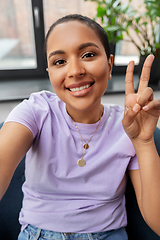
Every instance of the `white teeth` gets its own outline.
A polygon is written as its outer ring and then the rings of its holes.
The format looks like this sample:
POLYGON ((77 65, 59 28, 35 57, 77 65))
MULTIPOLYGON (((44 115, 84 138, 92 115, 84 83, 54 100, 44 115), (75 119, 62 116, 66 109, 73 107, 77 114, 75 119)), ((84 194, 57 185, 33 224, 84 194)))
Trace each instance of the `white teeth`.
POLYGON ((86 89, 90 87, 90 85, 84 85, 86 86, 82 86, 78 88, 79 87, 75 88, 70 88, 70 91, 74 92, 84 90, 82 89, 86 89))

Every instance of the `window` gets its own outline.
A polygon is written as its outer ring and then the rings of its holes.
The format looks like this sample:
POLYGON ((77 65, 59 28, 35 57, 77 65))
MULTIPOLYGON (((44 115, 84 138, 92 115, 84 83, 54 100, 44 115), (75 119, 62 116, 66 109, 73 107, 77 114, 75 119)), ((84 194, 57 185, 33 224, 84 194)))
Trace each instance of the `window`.
POLYGON ((17 0, 2 0, 0 6, 0 23, 1 21, 0 30, 0 76, 1 80, 19 78, 37 77, 36 76, 40 77, 45 75, 45 62, 42 49, 43 49, 44 32, 43 11, 42 5, 42 1, 34 1, 25 0, 21 1, 17 0))
MULTIPOLYGON (((9 80, 19 79, 38 78, 38 79, 47 77, 45 60, 43 51, 44 37, 50 25, 61 16, 72 13, 79 13, 93 18, 96 14, 97 3, 93 1, 75 0, 21 0, 23 1, 15 0, 1 0, 0 7, 0 47, 0 80, 10 79, 9 80)), ((137 64, 139 55, 137 51, 133 45, 122 41, 116 45, 115 60, 114 73, 124 73, 129 60, 134 58, 137 64)), ((134 0, 135 4, 141 0, 134 0)))

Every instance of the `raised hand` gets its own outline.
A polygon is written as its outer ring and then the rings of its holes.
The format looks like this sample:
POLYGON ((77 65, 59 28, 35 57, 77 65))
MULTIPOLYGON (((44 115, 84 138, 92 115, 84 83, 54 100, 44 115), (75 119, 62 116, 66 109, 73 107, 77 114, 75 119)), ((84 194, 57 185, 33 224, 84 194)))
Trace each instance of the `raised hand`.
POLYGON ((154 55, 149 55, 146 59, 144 63, 141 75, 138 91, 139 92, 135 93, 134 88, 133 76, 134 66, 134 62, 132 61, 128 64, 125 81, 125 108, 123 121, 122 121, 124 129, 131 140, 138 138, 140 140, 145 141, 149 141, 153 136, 154 131, 156 127, 160 113, 160 99, 154 100, 153 97, 153 91, 148 85, 152 63, 154 59, 154 55))

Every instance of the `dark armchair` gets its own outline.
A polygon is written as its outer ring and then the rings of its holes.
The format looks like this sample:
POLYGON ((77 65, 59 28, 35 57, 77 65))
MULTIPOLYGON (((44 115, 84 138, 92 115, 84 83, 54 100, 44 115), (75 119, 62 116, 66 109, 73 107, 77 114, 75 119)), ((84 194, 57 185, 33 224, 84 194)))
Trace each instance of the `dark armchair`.
MULTIPOLYGON (((0 203, 0 240, 17 240, 18 235, 20 231, 20 225, 18 219, 19 214, 22 204, 22 200, 23 196, 21 188, 23 182, 25 178, 24 175, 25 159, 23 159, 18 166, 15 172, 9 187, 5 194, 0 203)), ((128 225, 126 229, 128 234, 129 240, 160 240, 160 237, 153 232, 144 221, 141 215, 137 204, 136 199, 132 185, 130 179, 128 182, 126 192, 126 203, 128 218, 128 225)), ((156 145, 159 154, 160 156, 160 129, 156 128, 154 136, 156 145)), ((2 124, 0 124, 1 129, 2 124)))

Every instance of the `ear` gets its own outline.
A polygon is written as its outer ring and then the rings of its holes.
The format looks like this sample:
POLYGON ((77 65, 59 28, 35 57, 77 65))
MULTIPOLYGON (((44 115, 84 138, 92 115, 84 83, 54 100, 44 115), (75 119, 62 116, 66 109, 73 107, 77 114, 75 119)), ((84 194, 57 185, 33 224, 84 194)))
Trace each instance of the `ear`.
POLYGON ((110 80, 112 76, 112 72, 113 62, 114 58, 112 54, 111 53, 109 60, 108 59, 109 73, 109 80, 110 80))
POLYGON ((46 68, 47 73, 48 72, 48 68, 46 68))

